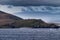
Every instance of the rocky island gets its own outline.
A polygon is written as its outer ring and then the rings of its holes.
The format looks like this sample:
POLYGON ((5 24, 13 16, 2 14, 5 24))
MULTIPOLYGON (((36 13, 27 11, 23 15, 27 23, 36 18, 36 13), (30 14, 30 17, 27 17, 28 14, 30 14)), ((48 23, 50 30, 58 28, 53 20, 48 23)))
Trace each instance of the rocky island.
POLYGON ((48 23, 47 23, 40 19, 25 19, 18 17, 14 15, 9 14, 2 11, 0 11, 0 28, 19 28, 23 27, 36 28, 59 28, 60 26, 58 26, 54 24, 50 23, 52 24, 48 23))

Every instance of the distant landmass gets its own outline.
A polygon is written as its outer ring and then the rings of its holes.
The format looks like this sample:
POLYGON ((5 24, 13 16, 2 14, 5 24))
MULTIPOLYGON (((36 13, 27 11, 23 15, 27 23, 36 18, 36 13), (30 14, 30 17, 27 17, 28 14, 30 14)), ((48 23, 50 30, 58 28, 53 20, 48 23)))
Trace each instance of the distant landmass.
POLYGON ((51 24, 47 23, 40 19, 24 19, 10 14, 6 13, 2 11, 0 11, 0 28, 19 28, 23 27, 36 28, 59 28, 60 26, 58 26, 52 23, 51 24))

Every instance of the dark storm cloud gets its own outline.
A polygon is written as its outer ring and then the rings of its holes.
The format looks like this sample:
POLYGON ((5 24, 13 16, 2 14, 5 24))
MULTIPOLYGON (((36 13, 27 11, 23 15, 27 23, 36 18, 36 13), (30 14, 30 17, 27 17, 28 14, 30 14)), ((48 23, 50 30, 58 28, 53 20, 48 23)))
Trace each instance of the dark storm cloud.
POLYGON ((0 0, 0 4, 7 5, 13 5, 17 6, 26 5, 24 6, 33 5, 39 5, 37 6, 42 5, 54 5, 54 6, 58 5, 59 7, 60 3, 60 0, 0 0))

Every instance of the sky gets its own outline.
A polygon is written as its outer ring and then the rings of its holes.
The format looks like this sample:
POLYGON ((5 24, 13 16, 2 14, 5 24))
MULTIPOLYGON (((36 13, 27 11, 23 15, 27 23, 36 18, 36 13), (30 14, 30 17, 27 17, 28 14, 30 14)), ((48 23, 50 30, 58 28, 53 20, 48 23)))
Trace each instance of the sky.
POLYGON ((60 17, 59 19, 60 15, 60 0, 0 0, 0 10, 6 12, 10 14, 15 15, 24 19, 41 19, 47 22, 53 22, 60 23, 60 17))

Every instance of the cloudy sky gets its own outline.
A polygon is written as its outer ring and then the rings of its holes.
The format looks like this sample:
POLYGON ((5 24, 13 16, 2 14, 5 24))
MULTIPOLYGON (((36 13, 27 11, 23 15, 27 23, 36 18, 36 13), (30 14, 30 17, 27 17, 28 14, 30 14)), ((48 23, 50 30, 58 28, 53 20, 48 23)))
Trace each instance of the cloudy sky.
POLYGON ((55 22, 59 23, 60 21, 60 17, 59 19, 60 15, 60 0, 0 0, 0 10, 6 12, 17 16, 25 19, 30 19, 28 18, 32 19, 30 18, 37 19, 41 19, 47 22, 55 22))

